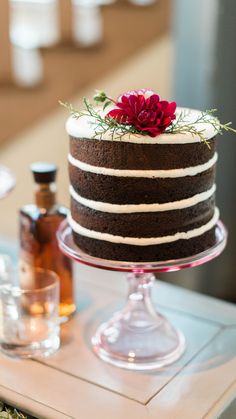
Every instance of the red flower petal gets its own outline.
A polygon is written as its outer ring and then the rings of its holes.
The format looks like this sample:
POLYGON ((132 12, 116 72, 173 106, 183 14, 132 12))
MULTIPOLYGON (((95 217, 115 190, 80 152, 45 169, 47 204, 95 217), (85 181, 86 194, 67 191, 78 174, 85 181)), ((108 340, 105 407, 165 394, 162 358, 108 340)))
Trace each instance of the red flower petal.
POLYGON ((145 133, 152 137, 159 135, 164 132, 166 128, 170 125, 175 118, 176 104, 175 102, 161 101, 159 96, 149 89, 143 89, 127 92, 125 93, 118 98, 116 104, 117 108, 109 112, 107 116, 112 118, 116 118, 119 123, 133 125, 137 130, 145 133))
POLYGON ((170 104, 169 102, 168 109, 168 113, 172 114, 175 113, 177 105, 176 102, 171 102, 170 104))

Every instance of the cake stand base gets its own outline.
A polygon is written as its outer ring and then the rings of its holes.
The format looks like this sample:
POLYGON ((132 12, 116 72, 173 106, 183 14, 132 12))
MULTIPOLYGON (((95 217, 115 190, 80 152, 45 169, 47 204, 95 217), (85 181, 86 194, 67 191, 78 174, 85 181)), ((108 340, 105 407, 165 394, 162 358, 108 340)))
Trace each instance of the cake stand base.
POLYGON ((182 333, 175 329, 164 316, 156 312, 152 304, 151 295, 151 290, 152 284, 155 279, 154 275, 147 273, 132 273, 128 275, 129 287, 128 301, 123 310, 114 314, 108 322, 101 325, 92 339, 93 349, 98 356, 105 361, 116 366, 133 370, 153 370, 164 366, 170 364, 178 359, 183 353, 185 349, 185 339, 182 333))
POLYGON ((97 268, 123 272, 128 272, 129 293, 124 309, 114 314, 111 319, 100 325, 91 341, 94 352, 103 360, 113 365, 131 370, 154 370, 165 366, 179 359, 185 349, 185 337, 171 325, 167 319, 155 310, 151 297, 152 284, 155 279, 153 272, 166 272, 175 271, 200 265, 209 261, 218 256, 224 249, 227 239, 227 232, 223 224, 219 221, 215 229, 215 245, 201 253, 188 257, 176 260, 150 262, 144 263, 107 260, 94 257, 84 252, 74 244, 71 228, 65 220, 61 225, 58 232, 58 240, 60 248, 65 255, 78 262, 97 268))

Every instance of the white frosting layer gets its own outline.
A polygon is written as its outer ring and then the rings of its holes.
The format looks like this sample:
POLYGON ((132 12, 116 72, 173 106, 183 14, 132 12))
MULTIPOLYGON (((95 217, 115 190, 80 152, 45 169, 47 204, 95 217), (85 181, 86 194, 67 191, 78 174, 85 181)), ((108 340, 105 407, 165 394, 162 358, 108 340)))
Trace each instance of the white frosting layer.
POLYGON ((182 239, 187 240, 201 235, 210 230, 217 222, 219 218, 219 212, 218 208, 215 208, 215 213, 211 220, 206 224, 198 228, 191 230, 187 232, 179 232, 173 235, 166 236, 162 237, 142 238, 130 237, 126 237, 104 233, 88 229, 83 227, 72 219, 71 215, 70 213, 68 217, 68 221, 72 229, 77 233, 83 236, 88 237, 93 239, 107 241, 112 243, 132 245, 139 246, 144 246, 155 245, 173 242, 182 239))
MULTIPOLYGON (((111 141, 118 141, 134 143, 149 144, 180 144, 200 142, 201 140, 198 135, 192 135, 191 133, 185 134, 163 134, 153 138, 147 135, 131 135, 127 134, 121 137, 113 138, 110 132, 102 133, 102 140, 111 141)), ((101 139, 99 135, 95 135, 96 122, 95 119, 89 116, 83 116, 78 119, 72 116, 67 119, 66 126, 66 130, 69 135, 76 138, 94 138, 101 139)), ((185 112, 186 115, 185 122, 194 124, 201 115, 201 112, 197 110, 185 108, 177 108, 176 115, 178 116, 180 112, 185 112)), ((211 139, 217 134, 217 130, 213 127, 212 123, 202 123, 196 126, 202 133, 206 139, 211 139)), ((209 122, 213 120, 214 121, 214 125, 217 124, 218 119, 209 115, 209 122)))
POLYGON ((99 211, 109 213, 119 213, 123 214, 128 213, 158 212, 164 211, 168 211, 181 209, 193 206, 210 198, 214 193, 216 189, 215 183, 210 189, 204 192, 195 195, 189 198, 177 201, 164 203, 142 204, 114 204, 103 202, 91 200, 83 197, 76 192, 72 186, 69 187, 70 194, 77 202, 89 208, 99 211))
POLYGON ((209 161, 204 164, 191 167, 175 169, 167 170, 135 170, 119 169, 107 168, 98 166, 94 166, 83 162, 74 158, 71 154, 68 155, 68 159, 71 164, 76 167, 84 171, 104 175, 122 177, 131 177, 154 178, 175 178, 189 176, 194 176, 207 170, 213 166, 216 163, 218 156, 216 152, 209 161))

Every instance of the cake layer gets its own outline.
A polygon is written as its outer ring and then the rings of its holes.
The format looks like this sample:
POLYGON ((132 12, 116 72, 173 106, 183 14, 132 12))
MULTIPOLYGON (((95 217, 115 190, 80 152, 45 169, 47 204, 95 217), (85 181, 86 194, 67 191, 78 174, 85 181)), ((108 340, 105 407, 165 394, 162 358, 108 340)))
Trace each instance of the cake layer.
POLYGON ((148 204, 144 203, 140 204, 113 204, 106 202, 96 201, 85 198, 78 194, 70 184, 69 190, 71 197, 77 202, 91 209, 98 211, 111 213, 116 214, 143 213, 142 212, 148 213, 151 212, 169 211, 178 210, 194 206, 201 202, 205 201, 211 197, 215 193, 216 189, 215 183, 210 189, 201 193, 197 194, 185 199, 164 203, 156 203, 148 204))
POLYGON ((154 237, 170 235, 180 232, 185 232, 199 227, 208 223, 212 218, 214 214, 215 202, 214 195, 208 199, 193 206, 177 210, 153 212, 117 213, 103 212, 92 209, 80 204, 72 196, 71 201, 71 215, 74 220, 86 229, 93 230, 114 235, 130 237, 154 237))
POLYGON ((203 192, 208 190, 213 186, 215 178, 215 165, 210 169, 197 175, 177 178, 155 178, 117 177, 97 174, 84 171, 69 163, 69 171, 70 181, 75 191, 85 198, 97 201, 113 203, 114 204, 132 204, 155 203, 163 203, 181 200, 203 192))
POLYGON ((210 149, 204 143, 182 144, 156 144, 155 147, 151 144, 139 144, 123 142, 86 139, 80 139, 71 137, 70 144, 70 152, 73 157, 80 162, 84 162, 90 165, 114 169, 145 170, 166 170, 171 169, 184 168, 201 165, 206 163, 215 155, 215 138, 209 140, 210 149))
POLYGON ((212 228, 218 221, 219 217, 219 212, 218 208, 215 208, 213 217, 205 224, 197 228, 183 232, 178 232, 174 234, 170 235, 161 236, 155 237, 156 236, 148 237, 134 237, 114 235, 108 232, 106 233, 98 231, 84 227, 78 223, 72 218, 71 213, 68 216, 68 221, 73 231, 80 235, 91 238, 97 240, 107 241, 112 243, 132 245, 136 246, 140 246, 140 248, 151 245, 157 245, 167 243, 176 242, 181 239, 188 240, 194 237, 197 237, 201 235, 212 228))
POLYGON ((157 245, 144 246, 142 247, 133 245, 119 244, 95 239, 83 236, 73 231, 74 240, 81 250, 93 256, 100 258, 111 260, 138 262, 147 262, 162 261, 182 258, 191 256, 199 253, 213 246, 216 242, 216 235, 215 231, 216 227, 214 226, 208 231, 197 237, 192 238, 188 240, 179 240, 174 242, 157 245))

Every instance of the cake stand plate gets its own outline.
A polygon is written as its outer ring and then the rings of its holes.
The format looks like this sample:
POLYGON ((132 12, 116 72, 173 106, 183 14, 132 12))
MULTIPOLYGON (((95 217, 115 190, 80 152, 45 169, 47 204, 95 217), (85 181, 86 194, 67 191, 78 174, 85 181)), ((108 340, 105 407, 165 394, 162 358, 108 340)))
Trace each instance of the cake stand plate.
POLYGON ((155 370, 178 360, 185 350, 185 339, 182 333, 174 328, 167 319, 155 310, 151 297, 151 289, 155 278, 153 272, 169 272, 200 265, 209 261, 218 256, 224 249, 227 239, 227 232, 222 222, 218 222, 216 229, 216 240, 215 245, 203 252, 193 256, 176 260, 143 263, 115 261, 102 259, 91 256, 84 252, 74 244, 71 228, 66 220, 61 225, 58 231, 58 240, 61 251, 70 258, 78 262, 97 268, 116 271, 128 272, 127 278, 129 285, 128 297, 125 307, 119 312, 115 313, 110 320, 100 326, 91 340, 94 352, 103 360, 115 366, 133 370, 155 370))
POLYGON ((14 188, 15 184, 15 179, 14 177, 9 170, 9 169, 1 165, 0 166, 0 199, 1 199, 8 195, 9 192, 14 188))

